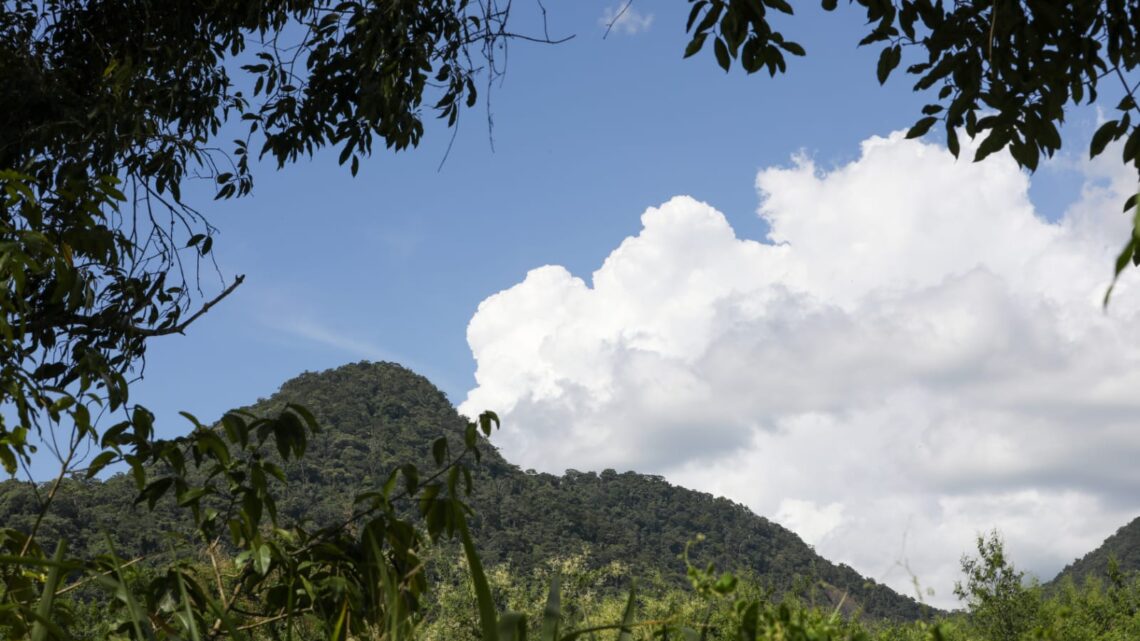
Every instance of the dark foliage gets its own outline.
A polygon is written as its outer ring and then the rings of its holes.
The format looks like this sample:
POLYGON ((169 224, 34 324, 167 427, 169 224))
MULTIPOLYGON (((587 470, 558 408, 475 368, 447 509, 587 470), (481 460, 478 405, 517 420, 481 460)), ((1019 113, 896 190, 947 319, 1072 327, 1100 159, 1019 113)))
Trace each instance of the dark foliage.
MULTIPOLYGON (((696 534, 706 535, 700 558, 728 571, 749 570, 779 593, 814 580, 822 582, 824 598, 857 603, 872 617, 915 619, 924 615, 921 606, 847 567, 826 561, 790 531, 729 500, 674 486, 659 477, 606 470, 599 474, 569 471, 562 476, 527 473, 504 460, 492 447, 484 446, 471 503, 476 515, 471 525, 484 557, 489 563, 508 562, 522 574, 552 557, 589 548, 593 562, 625 561, 635 575, 660 574, 680 585, 687 583, 679 554, 696 534)), ((339 522, 351 515, 353 494, 382 485, 394 467, 411 461, 424 469, 432 468, 430 445, 440 435, 460 443, 465 423, 439 390, 424 378, 397 365, 357 363, 318 374, 306 373, 284 384, 278 393, 250 408, 257 413, 277 413, 289 403, 303 403, 326 429, 312 436, 304 457, 284 467, 288 480, 278 501, 279 518, 313 527, 339 522)), ((96 554, 104 549, 103 531, 111 533, 125 558, 158 552, 165 546, 161 532, 184 527, 185 516, 170 502, 160 502, 153 513, 132 505, 134 486, 122 474, 101 482, 71 480, 57 498, 50 519, 40 526, 45 546, 60 535, 96 554)), ((0 486, 0 519, 18 526, 36 507, 30 486, 10 481, 0 486)))

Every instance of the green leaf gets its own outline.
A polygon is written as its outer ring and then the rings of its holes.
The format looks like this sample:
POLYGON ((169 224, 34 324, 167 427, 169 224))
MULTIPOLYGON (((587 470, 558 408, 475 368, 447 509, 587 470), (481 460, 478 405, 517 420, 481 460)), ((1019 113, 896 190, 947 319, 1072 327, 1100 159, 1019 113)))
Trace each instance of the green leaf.
POLYGON ((544 611, 539 636, 539 641, 557 641, 561 619, 560 582, 560 575, 556 573, 552 578, 544 611))
POLYGON ((67 547, 67 540, 62 538, 58 542, 53 558, 53 564, 48 573, 47 579, 44 585, 42 595, 36 607, 37 621, 33 626, 31 634, 31 641, 47 641, 49 629, 39 621, 52 619, 51 613, 54 600, 62 575, 62 566, 67 547))
POLYGON ((419 477, 417 468, 411 464, 404 464, 400 469, 405 481, 405 485, 408 495, 414 495, 419 486, 419 477))
POLYGON ((104 451, 96 456, 88 467, 85 478, 90 479, 96 475, 111 462, 118 457, 118 453, 111 451, 104 451))
POLYGON ((619 632, 617 638, 618 641, 632 641, 633 638, 632 634, 635 610, 636 606, 636 583, 631 581, 630 591, 619 632))
POLYGON ((499 641, 496 610, 489 585, 479 557, 477 553, 465 518, 461 510, 456 510, 455 517, 462 544, 471 575, 471 580, 475 591, 482 641, 499 641))
POLYGON ((1106 292, 1102 303, 1105 308, 1107 307, 1119 276, 1133 259, 1137 245, 1137 241, 1134 234, 1129 240, 1115 261, 1114 274, 1111 282, 1106 292))
POLYGON ((479 418, 480 426, 485 436, 490 436, 493 428, 500 428, 500 421, 496 413, 488 410, 481 413, 479 418))
POLYGON ((257 548, 256 553, 253 558, 254 566, 256 571, 263 576, 268 574, 272 560, 272 552, 268 545, 263 543, 257 548))
POLYGON ((153 509, 157 502, 173 484, 173 479, 169 477, 164 477, 153 482, 146 486, 135 500, 135 504, 146 501, 149 509, 153 509))
POLYGON ((447 457, 448 443, 446 437, 439 437, 432 442, 432 452, 433 458, 437 466, 442 466, 447 457))
POLYGON ((527 628, 525 615, 515 612, 506 612, 500 618, 498 622, 499 641, 526 641, 527 635, 527 628))

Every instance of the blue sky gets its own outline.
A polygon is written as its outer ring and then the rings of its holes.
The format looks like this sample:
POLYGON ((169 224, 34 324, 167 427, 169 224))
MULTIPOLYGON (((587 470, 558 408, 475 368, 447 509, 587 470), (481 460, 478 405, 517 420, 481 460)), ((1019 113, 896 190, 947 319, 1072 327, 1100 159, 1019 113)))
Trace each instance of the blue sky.
MULTIPOLYGON (((1134 464, 1140 445, 1129 426, 1140 353, 1130 329, 1140 310, 1124 282, 1111 315, 1096 304, 1119 237, 1118 195, 1135 188, 1135 175, 1082 159, 1098 113, 1081 108, 1068 119, 1066 152, 1030 180, 1003 158, 979 167, 950 161, 933 132, 925 145, 889 137, 913 123, 923 102, 901 74, 880 88, 873 76, 878 50, 855 47, 864 31, 857 11, 822 12, 812 2, 778 24, 809 51, 780 78, 721 72, 707 52, 684 61, 686 2, 635 2, 642 29, 617 29, 605 40, 600 19, 619 2, 548 1, 550 34, 575 38, 557 46, 512 42, 505 80, 491 91, 492 151, 485 102, 464 112, 453 147, 440 170, 451 132, 433 122, 420 148, 394 156, 379 150, 354 180, 329 151, 280 171, 260 166, 253 197, 201 207, 221 232, 213 244, 223 273, 247 277, 235 294, 182 335, 151 342, 145 378, 134 389, 134 399, 156 411, 167 435, 185 428, 180 409, 206 420, 270 394, 294 375, 360 360, 395 360, 429 377, 457 403, 492 405, 508 423, 499 443, 512 461, 550 471, 612 467, 664 474, 674 482, 729 496, 791 527, 826 555, 905 591, 911 578, 897 567, 904 560, 947 604, 958 558, 978 531, 998 526, 1009 538, 1014 559, 1045 578, 1139 512, 1134 464), (564 429, 584 446, 557 450, 564 429), (784 246, 760 245, 771 228, 784 246)), ((538 33, 534 4, 516 3, 516 28, 538 33)))
MULTIPOLYGON (((518 280, 528 269, 553 262, 587 276, 616 243, 637 231, 640 211, 678 194, 690 194, 723 210, 741 235, 761 239, 766 227, 754 213, 758 203, 753 181, 759 167, 787 164, 791 155, 804 150, 825 166, 853 159, 863 138, 909 126, 922 103, 901 76, 879 88, 872 75, 878 51, 854 46, 863 30, 856 10, 827 14, 810 4, 795 18, 780 18, 788 33, 807 47, 809 57, 792 60, 788 77, 723 73, 706 53, 684 61, 686 3, 635 3, 631 9, 653 18, 648 29, 632 34, 617 30, 603 41, 602 17, 616 2, 553 2, 548 5, 551 36, 576 36, 560 46, 510 43, 507 75, 491 92, 494 151, 487 126, 485 101, 465 112, 449 157, 438 172, 451 132, 432 122, 421 148, 396 155, 379 151, 353 180, 329 151, 278 172, 268 163, 259 170, 252 198, 205 205, 204 211, 222 231, 214 246, 224 273, 248 276, 236 295, 197 324, 188 335, 152 343, 145 379, 135 397, 168 418, 181 408, 211 419, 233 406, 270 393, 287 377, 361 358, 397 360, 429 376, 456 401, 472 386, 473 363, 463 332, 479 301, 518 280)), ((537 28, 531 5, 518 3, 518 26, 537 28)))

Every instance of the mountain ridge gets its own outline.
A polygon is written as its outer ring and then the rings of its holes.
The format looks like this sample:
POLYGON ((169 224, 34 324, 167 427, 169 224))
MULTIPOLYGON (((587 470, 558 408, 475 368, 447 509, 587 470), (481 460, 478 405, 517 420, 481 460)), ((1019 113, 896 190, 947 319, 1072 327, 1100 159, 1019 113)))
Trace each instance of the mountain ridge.
MULTIPOLYGON (((792 588, 797 578, 814 575, 838 601, 848 598, 873 617, 912 619, 921 618, 934 610, 855 572, 851 567, 825 560, 791 531, 729 499, 673 485, 659 476, 609 470, 594 472, 567 471, 561 475, 524 471, 500 455, 492 440, 481 443, 482 457, 471 502, 476 512, 472 525, 487 563, 509 563, 524 570, 554 555, 588 548, 593 562, 602 565, 617 559, 628 564, 633 574, 659 572, 679 583, 685 582, 683 563, 678 559, 686 543, 700 533, 706 538, 694 552, 702 562, 712 561, 723 570, 752 572, 778 593, 792 588)), ((306 478, 291 478, 290 485, 310 483, 342 487, 341 494, 348 497, 352 479, 379 484, 398 461, 409 461, 431 468, 427 445, 438 435, 459 438, 466 421, 429 380, 397 364, 360 362, 316 373, 308 372, 287 381, 277 393, 249 408, 256 412, 272 412, 291 402, 302 403, 328 428, 312 441, 302 466, 337 453, 343 470, 327 469, 306 478)), ((315 499, 282 502, 285 510, 299 517, 315 499)))
MULTIPOLYGON (((849 612, 859 609, 869 618, 920 619, 938 612, 819 555, 791 531, 730 500, 672 485, 660 477, 608 470, 598 473, 569 470, 561 476, 527 472, 506 460, 490 442, 483 442, 470 503, 475 511, 471 526, 486 564, 508 563, 522 573, 555 557, 588 550, 590 562, 599 566, 619 560, 635 575, 656 575, 676 584, 686 583, 683 563, 678 558, 693 537, 705 535, 694 553, 698 563, 714 562, 720 570, 748 573, 777 594, 803 589, 806 579, 835 606, 849 612)), ((303 404, 325 428, 311 438, 304 458, 284 466, 288 482, 277 501, 278 516, 288 522, 337 523, 352 512, 354 493, 381 485, 396 465, 409 462, 433 470, 429 444, 440 435, 460 443, 466 423, 442 392, 425 378, 397 364, 361 362, 319 372, 306 372, 285 382, 276 393, 244 409, 269 415, 291 403, 303 404)), ((59 510, 43 524, 44 540, 63 536, 80 547, 104 547, 103 532, 113 532, 120 555, 139 555, 162 549, 165 531, 180 528, 177 509, 168 504, 149 514, 132 504, 133 484, 122 474, 103 481, 70 480, 57 498, 59 510)), ((11 481, 0 484, 0 521, 23 528, 34 504, 26 485, 11 481)))
POLYGON ((1046 585, 1052 587, 1058 586, 1068 578, 1079 584, 1090 577, 1107 578, 1109 574, 1110 560, 1115 561, 1118 570, 1125 574, 1140 571, 1140 516, 1128 523, 1122 526, 1099 546, 1066 566, 1051 580, 1046 585))

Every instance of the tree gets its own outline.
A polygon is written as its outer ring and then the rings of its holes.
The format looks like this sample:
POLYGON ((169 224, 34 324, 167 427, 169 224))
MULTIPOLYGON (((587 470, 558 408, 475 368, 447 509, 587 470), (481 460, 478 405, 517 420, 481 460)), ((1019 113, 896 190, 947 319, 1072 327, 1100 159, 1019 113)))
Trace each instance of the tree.
MULTIPOLYGON (((1140 4, 1126 0, 963 0, 945 4, 942 0, 849 0, 864 11, 870 29, 858 44, 882 46, 875 73, 881 84, 902 64, 905 51, 912 52, 905 72, 915 77, 914 91, 938 90, 934 101, 926 105, 907 137, 920 137, 941 121, 948 148, 957 156, 960 152, 959 132, 981 139, 973 158, 977 161, 1006 148, 1021 167, 1035 171, 1042 155, 1049 157, 1063 146, 1059 129, 1067 108, 1081 104, 1113 106, 1114 116, 1097 129, 1090 143, 1090 157, 1099 156, 1110 142, 1123 139, 1122 160, 1140 170, 1140 109, 1136 71, 1140 61, 1140 4), (1100 98, 1106 82, 1111 93, 1107 103, 1100 98)), ((792 5, 784 0, 688 0, 692 6, 686 30, 693 34, 684 55, 696 55, 710 38, 717 63, 727 72, 735 59, 748 74, 763 70, 774 76, 787 70, 786 54, 805 56, 804 48, 772 28, 769 13, 793 14, 792 5)), ((1116 277, 1131 263, 1140 265, 1140 211, 1135 194, 1124 203, 1124 212, 1134 209, 1133 230, 1115 264, 1116 277)), ((827 11, 837 10, 838 0, 821 0, 827 11)))
POLYGON ((971 624, 981 633, 981 638, 993 641, 1017 641, 1033 627, 1041 602, 1037 587, 1026 587, 1023 572, 1017 570, 1005 556, 1003 541, 995 530, 986 537, 979 535, 976 541, 978 554, 976 558, 964 556, 960 564, 966 581, 955 583, 954 594, 966 604, 971 624))
MULTIPOLYGON (((302 454, 313 423, 301 408, 285 408, 273 419, 230 414, 219 429, 198 424, 186 438, 155 439, 150 412, 130 405, 130 380, 140 373, 150 338, 183 331, 242 283, 238 275, 209 297, 202 291, 199 270, 210 268, 214 226, 181 192, 188 179, 207 179, 221 199, 245 196, 254 188, 249 156, 270 157, 279 167, 331 146, 354 174, 377 140, 395 151, 417 145, 424 132, 423 115, 430 110, 453 127, 463 105, 474 105, 477 80, 497 74, 496 51, 514 35, 507 29, 510 2, 455 0, 186 0, 0 0, 0 377, 0 404, 13 412, 0 414, 0 463, 10 475, 30 459, 32 434, 46 435, 60 461, 60 473, 42 500, 44 514, 65 475, 85 466, 89 476, 117 460, 129 464, 142 501, 152 504, 172 494, 207 538, 229 523, 232 542, 247 554, 240 585, 282 597, 266 579, 302 554, 288 541, 261 537, 262 513, 274 521, 271 476, 261 449, 276 447, 283 459, 302 454), (207 503, 210 496, 241 508, 224 518, 207 503), (93 459, 81 461, 83 444, 95 444, 93 459), (241 126, 240 135, 228 143, 217 138, 241 126), (99 415, 121 419, 100 426, 99 415)), ((919 78, 915 89, 941 88, 910 133, 916 137, 943 120, 951 150, 958 152, 957 130, 983 137, 976 159, 1006 148, 1029 170, 1062 146, 1057 126, 1069 104, 1096 103, 1101 80, 1121 83, 1120 117, 1104 125, 1093 138, 1092 155, 1124 137, 1124 158, 1140 167, 1134 88, 1140 8, 1125 0, 1066 2, 963 1, 947 9, 933 0, 856 0, 873 25, 863 44, 885 43, 876 74, 882 83, 901 62, 904 46, 927 53, 906 70, 919 78)), ((727 70, 736 58, 747 71, 784 72, 784 53, 804 55, 804 49, 770 28, 767 11, 793 12, 786 0, 692 0, 690 56, 712 35, 715 60, 727 70)), ((323 533, 320 540, 359 553, 353 572, 405 567, 411 534, 389 510, 394 475, 368 514, 386 519, 384 561, 366 546, 378 538, 344 539, 340 530, 323 533)), ((48 571, 45 584, 13 572, 3 594, 27 620, 48 626, 27 591, 42 586, 47 610, 62 573, 80 570, 122 577, 121 568, 74 563, 60 557, 27 561, 48 571)), ((425 485, 409 467, 402 474, 408 496, 417 496, 430 534, 454 530, 464 514, 452 499, 456 483, 425 485)), ((186 596, 191 575, 171 566, 155 604, 197 598, 195 613, 212 612, 214 634, 234 603, 223 594, 220 607, 200 592, 186 596)), ((27 533, 0 532, 0 541, 13 556, 31 558, 36 525, 27 533)), ((1140 225, 1117 262, 1117 273, 1139 257, 1140 225)), ((444 445, 439 461, 456 470, 444 445)))
POLYGON ((53 441, 64 470, 75 463, 77 445, 97 435, 92 414, 117 411, 129 405, 129 379, 140 372, 149 338, 182 331, 242 283, 241 275, 221 285, 216 296, 204 299, 200 273, 209 266, 215 228, 181 193, 185 181, 203 178, 216 186, 216 198, 241 197, 253 189, 250 155, 272 158, 279 167, 330 145, 354 174, 377 140, 396 151, 418 144, 426 111, 456 125, 462 105, 474 105, 477 79, 498 73, 494 57, 506 38, 509 6, 464 0, 424 0, 388 2, 312 0, 223 2, 204 0, 171 3, 146 0, 4 0, 0 5, 0 280, 0 404, 15 408, 15 416, 0 416, 0 462, 9 475, 30 458, 29 435, 64 421, 75 428, 71 437, 53 441), (242 134, 230 143, 217 138, 233 130, 242 134))
MULTIPOLYGON (((289 405, 270 418, 231 412, 215 427, 193 422, 191 433, 174 439, 156 439, 151 412, 129 403, 130 380, 141 372, 149 339, 183 331, 241 284, 239 275, 206 298, 198 273, 209 266, 214 227, 182 194, 185 181, 203 178, 216 186, 216 200, 248 195, 253 187, 250 155, 273 158, 279 167, 331 145, 354 175, 377 139, 396 151, 418 144, 427 110, 455 126, 462 106, 475 103, 477 78, 496 74, 495 55, 505 38, 509 6, 463 0, 372 2, 313 0, 269 1, 2 0, 0 9, 0 364, 0 421, 0 463, 10 476, 30 460, 37 431, 59 459, 59 474, 41 495, 38 515, 28 530, 0 529, 0 635, 67 638, 57 623, 57 594, 91 581, 111 588, 111 609, 122 614, 109 632, 136 637, 248 638, 256 630, 313 616, 337 638, 381 625, 401 630, 417 607, 425 583, 417 555, 424 538, 452 535, 463 518, 466 459, 476 455, 476 424, 468 425, 461 450, 439 440, 432 449, 439 472, 424 479, 408 464, 360 503, 344 523, 315 532, 276 528, 276 462, 301 456, 317 423, 304 408, 289 405), (170 558, 142 582, 116 557, 110 539, 104 557, 69 557, 65 539, 49 557, 38 545, 36 533, 66 475, 83 472, 89 477, 116 461, 128 463, 141 503, 172 501, 185 513, 211 562, 211 569, 170 558), (220 545, 238 553, 226 573, 214 562, 220 545), (237 127, 241 136, 223 145, 216 139, 237 127), (395 511, 400 496, 416 506, 395 511), (90 444, 95 456, 85 461, 81 453, 90 444)), ((488 433, 494 417, 486 414, 477 427, 488 433)))

